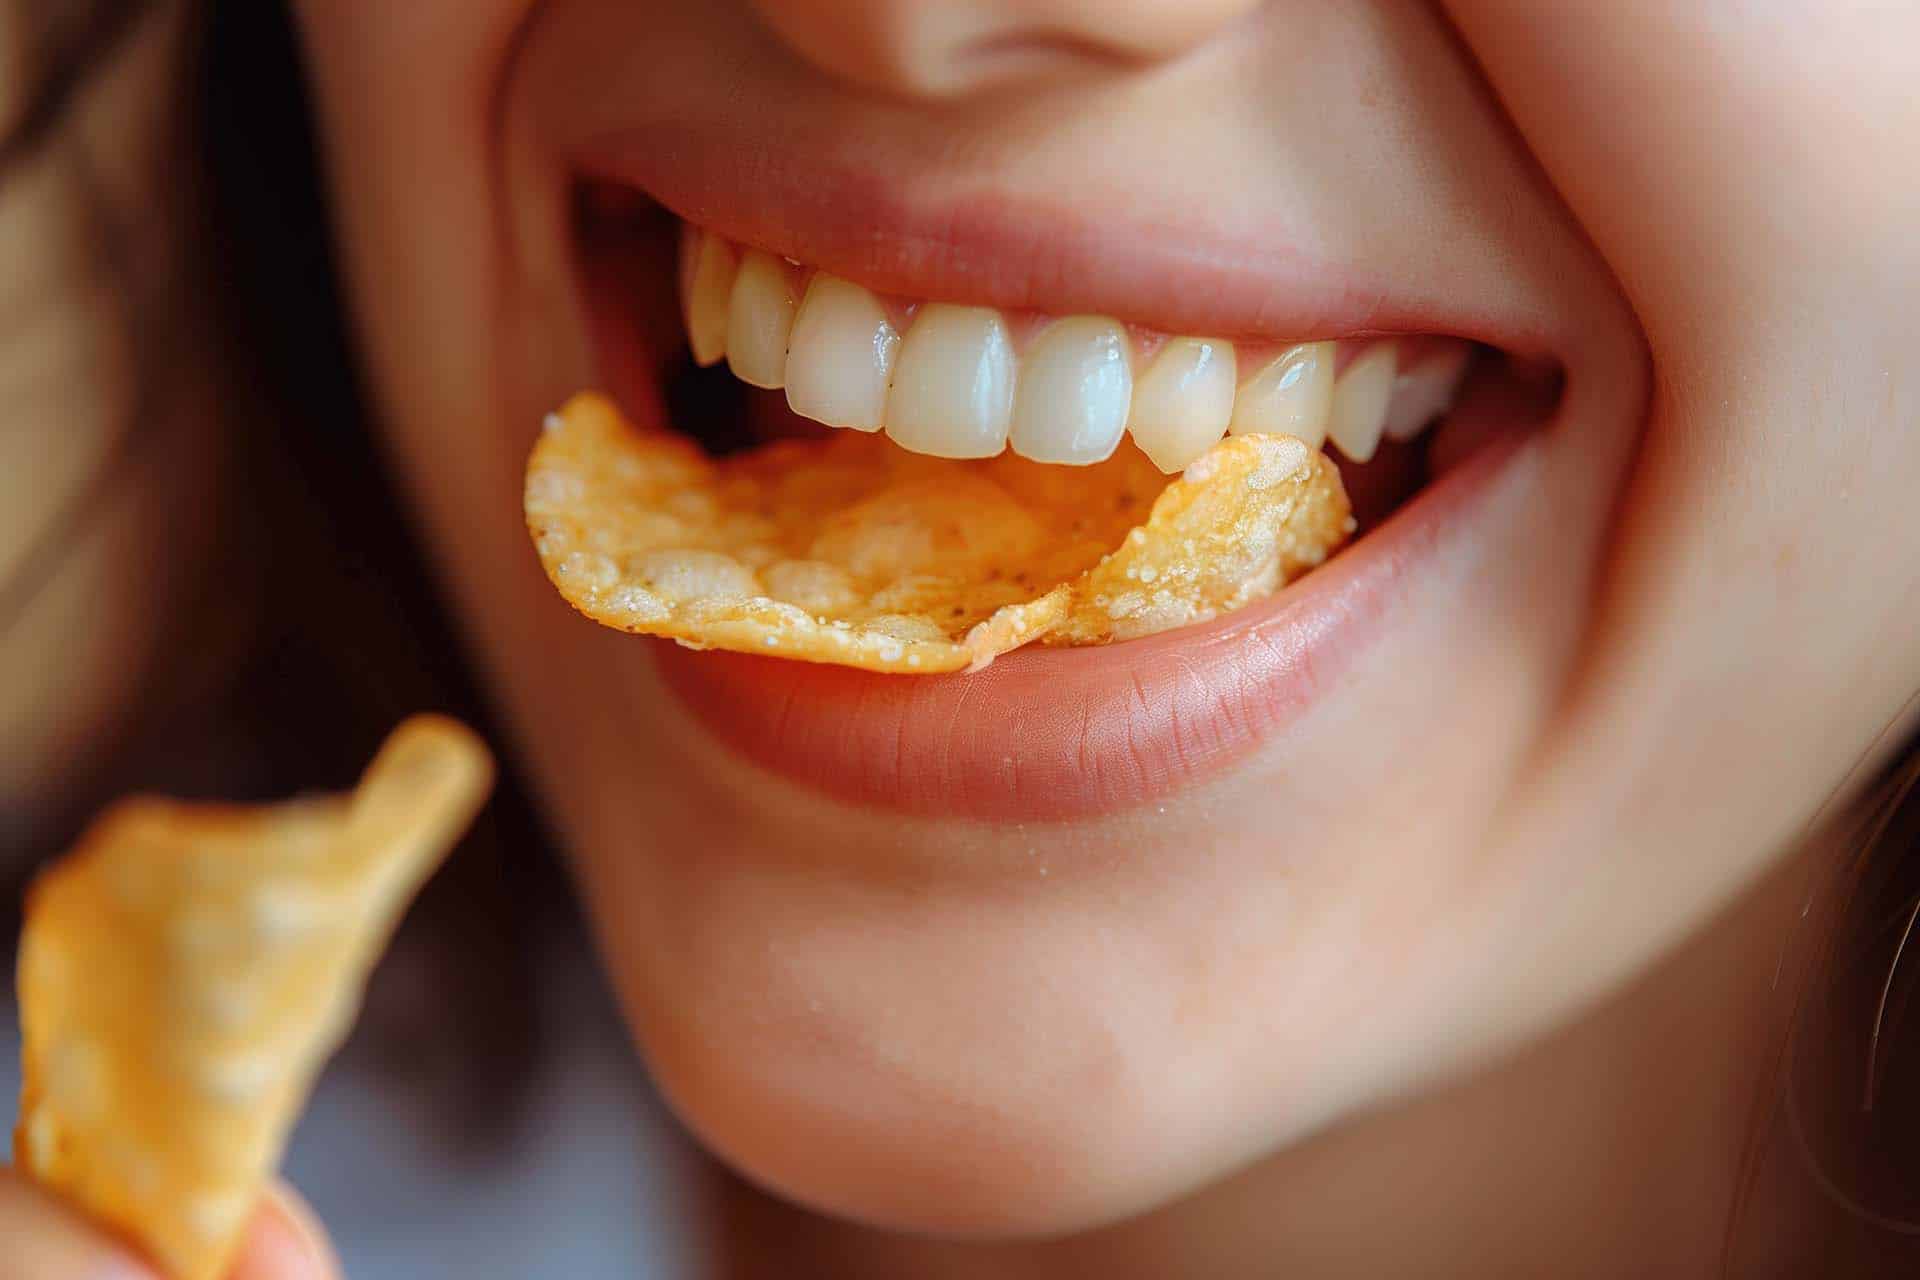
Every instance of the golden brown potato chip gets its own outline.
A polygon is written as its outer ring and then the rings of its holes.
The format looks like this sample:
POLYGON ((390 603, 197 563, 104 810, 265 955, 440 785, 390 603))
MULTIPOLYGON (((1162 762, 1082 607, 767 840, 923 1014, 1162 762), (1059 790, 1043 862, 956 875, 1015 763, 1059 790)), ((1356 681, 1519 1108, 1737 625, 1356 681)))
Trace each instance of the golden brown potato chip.
POLYGON ((547 574, 569 604, 604 626, 713 647, 889 671, 932 673, 976 666, 1029 641, 1094 645, 1184 625, 1261 598, 1325 558, 1354 527, 1337 470, 1323 455, 1288 437, 1230 436, 1171 483, 1129 440, 1109 461, 1086 467, 1045 466, 1008 454, 982 461, 951 461, 910 454, 877 435, 841 430, 821 439, 783 441, 717 461, 680 436, 635 430, 602 395, 584 393, 551 418, 529 460, 525 497, 528 526, 547 574))
POLYGON ((73 852, 39 877, 29 894, 18 972, 24 1075, 15 1159, 32 1177, 139 1245, 176 1280, 220 1280, 320 1065, 350 1027, 364 981, 406 903, 468 824, 490 785, 491 760, 475 734, 441 717, 416 717, 395 731, 350 797, 307 799, 257 808, 191 806, 147 797, 123 801, 98 820, 73 852))

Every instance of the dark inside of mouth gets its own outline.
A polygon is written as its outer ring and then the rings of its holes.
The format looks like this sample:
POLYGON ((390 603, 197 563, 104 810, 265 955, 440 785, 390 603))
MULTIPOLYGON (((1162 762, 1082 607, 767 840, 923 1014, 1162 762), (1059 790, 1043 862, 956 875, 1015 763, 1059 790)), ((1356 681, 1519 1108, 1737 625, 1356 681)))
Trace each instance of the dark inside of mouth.
MULTIPOLYGON (((635 421, 659 421, 692 438, 715 456, 745 451, 773 439, 826 435, 831 429, 791 413, 782 392, 757 389, 735 378, 724 363, 702 369, 688 352, 677 296, 677 219, 648 197, 629 188, 596 183, 581 186, 576 204, 578 268, 589 303, 605 388, 635 421)), ((1433 478, 1438 425, 1405 443, 1383 439, 1375 456, 1365 464, 1352 462, 1330 445, 1326 451, 1341 471, 1361 536, 1405 504, 1433 478)), ((1525 407, 1526 420, 1543 421, 1558 398, 1558 375, 1524 370, 1492 348, 1477 348, 1468 384, 1501 381, 1503 402, 1525 407)))
POLYGON ((745 451, 776 439, 828 436, 834 429, 791 412, 783 392, 758 389, 735 378, 724 363, 702 369, 683 349, 662 369, 662 384, 670 421, 685 434, 695 438, 710 455, 719 456, 745 451))

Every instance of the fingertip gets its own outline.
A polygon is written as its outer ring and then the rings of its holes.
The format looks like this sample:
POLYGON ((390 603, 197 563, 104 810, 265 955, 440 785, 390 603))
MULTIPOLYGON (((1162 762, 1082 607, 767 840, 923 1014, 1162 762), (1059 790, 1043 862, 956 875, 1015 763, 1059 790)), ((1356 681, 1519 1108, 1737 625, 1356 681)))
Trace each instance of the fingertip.
POLYGON ((0 1280, 158 1280, 157 1275, 127 1248, 93 1226, 67 1204, 17 1172, 0 1165, 0 1280))
POLYGON ((285 1183, 276 1183, 263 1195, 231 1271, 230 1280, 343 1280, 339 1263, 315 1214, 300 1195, 285 1183))

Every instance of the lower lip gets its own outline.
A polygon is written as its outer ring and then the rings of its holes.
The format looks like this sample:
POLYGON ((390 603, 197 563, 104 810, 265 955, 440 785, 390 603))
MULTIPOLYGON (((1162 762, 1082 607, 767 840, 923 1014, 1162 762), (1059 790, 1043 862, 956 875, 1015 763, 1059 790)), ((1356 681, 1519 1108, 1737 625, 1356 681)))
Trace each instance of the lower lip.
POLYGON ((938 677, 897 676, 729 653, 697 652, 656 641, 655 662, 664 682, 721 743, 774 774, 860 807, 913 814, 1006 822, 1065 820, 1116 813, 1196 785, 1234 764, 1338 688, 1348 667, 1382 634, 1392 611, 1450 526, 1466 516, 1530 435, 1518 434, 1479 451, 1348 551, 1271 599, 1210 623, 1099 649, 1026 649, 1004 656, 980 673, 938 677))

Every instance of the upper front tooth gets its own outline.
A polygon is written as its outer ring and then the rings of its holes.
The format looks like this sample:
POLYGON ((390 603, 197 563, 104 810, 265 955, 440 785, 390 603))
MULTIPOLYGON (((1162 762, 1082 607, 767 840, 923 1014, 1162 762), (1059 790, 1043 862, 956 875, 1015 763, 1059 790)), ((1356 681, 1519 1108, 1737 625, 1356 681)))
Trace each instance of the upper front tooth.
POLYGON ((1021 359, 1011 426, 1011 448, 1018 454, 1043 463, 1088 464, 1110 457, 1125 429, 1133 389, 1128 335, 1117 322, 1092 315, 1061 319, 1044 330, 1021 359))
POLYGON ((724 358, 743 382, 785 390, 794 413, 834 426, 887 432, 909 450, 948 458, 990 458, 1006 448, 1046 464, 1089 464, 1109 457, 1126 431, 1162 471, 1177 473, 1207 451, 1223 432, 1289 434, 1318 449, 1330 440, 1355 462, 1371 460, 1382 438, 1408 441, 1454 403, 1471 360, 1473 344, 1455 339, 1373 343, 1335 378, 1335 343, 1296 344, 1263 361, 1239 384, 1243 352, 1226 340, 1198 337, 1170 337, 1136 377, 1127 329, 1109 317, 1072 315, 1041 329, 1022 360, 1014 355, 1006 319, 995 309, 936 303, 922 305, 903 341, 878 297, 849 281, 816 271, 803 292, 804 267, 683 223, 679 281, 689 344, 696 362, 708 366, 724 358), (1398 368, 1409 353, 1418 363, 1398 368))
POLYGON ((796 414, 831 425, 872 432, 883 426, 888 386, 901 340, 878 299, 866 289, 823 272, 815 274, 800 305, 791 330, 785 370, 788 404, 796 414))
POLYGON ((1336 381, 1327 435, 1350 460, 1362 463, 1371 460, 1377 450, 1393 392, 1397 359, 1395 343, 1384 342, 1374 344, 1353 361, 1336 381))
POLYGON ((1000 454, 1008 439, 1015 381, 1015 359, 1004 320, 996 309, 930 303, 921 308, 902 344, 886 404, 887 434, 908 450, 947 458, 982 458, 1000 454))
POLYGON ((764 251, 748 250, 739 264, 729 303, 725 341, 726 357, 734 374, 745 382, 768 389, 783 386, 790 335, 797 306, 797 274, 788 266, 764 251))
POLYGON ((1449 342, 1437 354, 1398 374, 1384 430, 1386 438, 1399 442, 1409 441, 1431 422, 1451 408, 1463 380, 1471 350, 1467 342, 1449 342))
POLYGON ((1233 416, 1237 378, 1235 345, 1218 339, 1179 337, 1168 340, 1135 384, 1128 427, 1137 446, 1165 473, 1179 472, 1220 440, 1233 416))
POLYGON ((1332 397, 1335 345, 1329 342, 1299 344, 1283 352, 1261 369, 1237 391, 1230 428, 1232 434, 1266 433, 1292 435, 1315 449, 1324 443, 1332 397))
POLYGON ((682 289, 685 320, 693 356, 698 364, 705 366, 718 362, 726 353, 729 301, 737 267, 736 252, 728 242, 710 233, 689 228, 683 239, 682 289))

